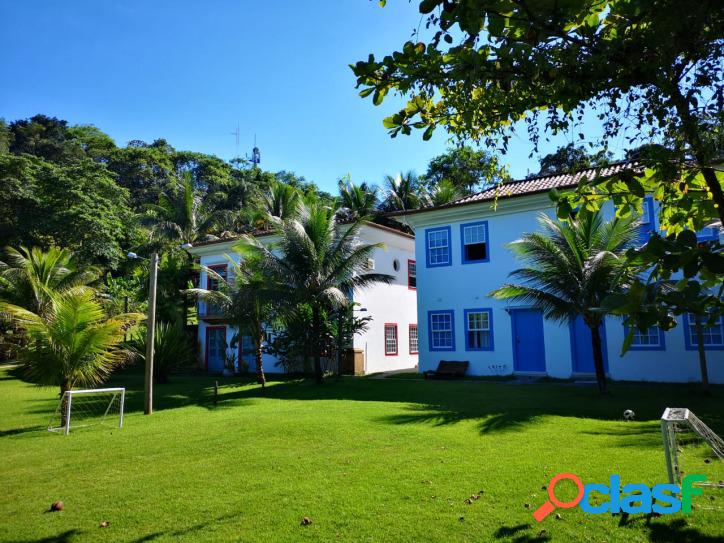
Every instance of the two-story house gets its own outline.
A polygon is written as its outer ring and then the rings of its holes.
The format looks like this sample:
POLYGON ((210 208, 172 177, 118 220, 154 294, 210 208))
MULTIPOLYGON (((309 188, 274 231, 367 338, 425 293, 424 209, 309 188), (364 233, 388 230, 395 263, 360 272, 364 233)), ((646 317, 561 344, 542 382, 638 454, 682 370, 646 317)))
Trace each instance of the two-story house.
MULTIPOLYGON (((522 265, 505 245, 538 228, 537 217, 542 211, 554 217, 554 207, 547 194, 551 188, 574 188, 582 176, 595 177, 596 171, 589 170, 570 174, 530 178, 505 184, 498 189, 485 190, 447 205, 395 214, 396 219, 412 228, 416 235, 420 371, 435 369, 440 360, 466 360, 470 362, 469 373, 475 375, 529 374, 565 378, 594 373, 590 329, 580 320, 566 327, 546 321, 539 311, 504 300, 496 300, 488 294, 509 280, 509 273, 522 265)), ((617 380, 679 381, 698 381, 700 376, 693 322, 685 314, 677 327, 665 333, 655 326, 643 334, 636 332, 630 351, 623 358, 620 354, 626 331, 620 318, 607 317, 603 329, 605 366, 610 377, 617 380)), ((724 323, 721 319, 716 325, 704 330, 711 382, 724 382, 724 323)), ((645 202, 642 231, 658 229, 656 206, 648 197, 645 202)), ((719 235, 717 227, 700 232, 701 236, 715 237, 719 235)), ((619 163, 600 173, 609 174, 628 166, 619 163)), ((609 204, 603 208, 608 217, 613 217, 613 206, 609 204)))
MULTIPOLYGON (((362 244, 384 243, 384 249, 376 249, 367 264, 368 270, 393 276, 392 284, 378 284, 354 293, 355 315, 359 317, 372 317, 366 330, 354 336, 352 356, 354 373, 365 374, 394 370, 416 368, 418 361, 418 339, 416 299, 416 272, 413 236, 393 228, 369 222, 362 225, 358 237, 362 244)), ((224 369, 224 360, 236 331, 222 322, 218 309, 201 301, 198 305, 198 357, 203 367, 212 372, 218 373, 224 369)), ((226 276, 228 264, 227 255, 238 262, 239 254, 233 251, 234 239, 223 239, 195 245, 190 251, 199 261, 201 265, 212 269, 222 276, 226 276)), ((237 345, 237 358, 248 363, 250 371, 254 370, 251 339, 243 336, 237 345)), ((283 371, 277 359, 269 354, 264 354, 265 371, 272 373, 283 371)), ((202 270, 199 280, 201 288, 217 289, 214 279, 202 270)), ((273 234, 256 236, 263 244, 273 244, 276 238, 273 234)))

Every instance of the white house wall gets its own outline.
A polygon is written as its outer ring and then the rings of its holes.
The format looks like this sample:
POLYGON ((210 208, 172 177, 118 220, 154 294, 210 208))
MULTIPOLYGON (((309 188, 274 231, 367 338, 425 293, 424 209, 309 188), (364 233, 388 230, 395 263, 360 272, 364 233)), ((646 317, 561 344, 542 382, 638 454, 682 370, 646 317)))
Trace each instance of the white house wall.
MULTIPOLYGON (((372 258, 375 262, 375 273, 392 274, 395 278, 391 285, 378 284, 356 293, 354 299, 365 312, 356 312, 357 317, 371 316, 372 320, 367 331, 354 337, 354 348, 363 350, 365 358, 365 373, 370 373, 416 367, 419 355, 409 353, 409 325, 417 323, 416 292, 407 288, 408 260, 414 259, 414 241, 411 237, 383 228, 365 225, 361 229, 359 237, 362 243, 385 243, 386 249, 376 249, 372 258), (385 323, 396 323, 398 327, 398 355, 394 356, 385 356, 384 329, 385 323), (399 261, 400 271, 395 271, 393 265, 395 260, 399 261)), ((233 241, 196 247, 193 251, 202 265, 208 267, 227 264, 226 254, 238 262, 239 255, 232 251, 233 241)), ((198 356, 202 367, 206 367, 206 329, 218 324, 199 319, 198 330, 198 356)), ((271 373, 282 372, 276 357, 264 354, 265 371, 271 373)), ((202 270, 199 281, 202 288, 207 288, 207 274, 202 270)), ((228 326, 226 336, 228 345, 236 331, 228 326)), ((259 238, 265 243, 272 242, 272 237, 259 238)), ((254 372, 254 366, 250 363, 249 371, 254 372)))
POLYGON ((365 373, 416 368, 419 355, 410 353, 409 344, 409 325, 417 323, 416 291, 408 289, 408 260, 414 260, 414 240, 406 236, 390 233, 375 227, 363 226, 360 237, 366 243, 385 243, 387 249, 376 249, 372 258, 375 262, 374 273, 381 273, 393 276, 395 280, 389 285, 381 284, 357 292, 353 300, 368 311, 355 313, 358 317, 371 316, 372 320, 366 333, 354 336, 354 348, 363 350, 365 358, 365 373), (393 356, 385 355, 385 324, 397 324, 398 354, 393 356), (394 261, 399 263, 399 271, 394 270, 394 261))
MULTIPOLYGON (((546 195, 532 195, 501 201, 495 212, 489 202, 410 215, 399 219, 414 227, 416 234, 418 316, 420 343, 419 371, 435 369, 441 360, 466 360, 470 362, 469 373, 473 375, 509 374, 513 372, 513 342, 511 318, 506 310, 517 306, 511 302, 492 299, 488 294, 509 280, 509 273, 522 265, 505 245, 520 238, 523 233, 539 230, 536 217, 543 210, 552 217, 555 212, 546 195), (494 351, 465 351, 464 309, 487 308, 492 309, 494 351), (460 224, 488 220, 489 262, 462 264, 460 224), (452 310, 454 314, 455 350, 442 352, 429 350, 428 312, 432 310, 452 310), (452 266, 426 267, 426 228, 451 226, 452 266)), ((683 324, 665 334, 665 351, 630 351, 623 357, 619 356, 624 334, 621 319, 608 317, 606 321, 607 351, 610 377, 614 379, 680 382, 700 380, 697 351, 685 349, 683 324)), ((567 378, 572 376, 572 355, 569 326, 544 321, 543 326, 546 372, 550 377, 567 378)), ((711 382, 724 383, 724 350, 706 350, 711 382)), ((611 205, 603 209, 610 218, 614 212, 611 205)))

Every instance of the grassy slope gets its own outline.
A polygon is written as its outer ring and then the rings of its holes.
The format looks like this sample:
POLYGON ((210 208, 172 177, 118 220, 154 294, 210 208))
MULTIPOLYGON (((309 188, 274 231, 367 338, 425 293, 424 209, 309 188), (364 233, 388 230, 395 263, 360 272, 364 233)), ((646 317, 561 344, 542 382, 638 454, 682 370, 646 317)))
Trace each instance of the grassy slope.
POLYGON ((186 377, 157 388, 157 412, 150 418, 139 414, 141 379, 134 374, 118 375, 112 384, 128 386, 131 395, 124 430, 86 429, 65 437, 42 430, 57 402, 55 392, 18 381, 0 368, 0 540, 5 541, 404 541, 720 541, 724 536, 724 493, 703 500, 689 517, 678 515, 653 519, 648 527, 640 517, 618 528, 619 517, 585 515, 579 509, 562 511, 562 520, 551 518, 537 526, 530 512, 545 499, 541 487, 558 471, 573 471, 589 482, 606 482, 610 473, 620 473, 625 482, 665 482, 658 419, 664 405, 687 405, 721 431, 724 427, 724 390, 717 390, 715 399, 702 399, 693 386, 614 386, 614 396, 601 399, 593 389, 553 384, 517 386, 487 383, 455 383, 396 380, 348 379, 319 387, 304 380, 274 383, 263 398, 255 385, 224 381, 219 406, 211 404, 211 377, 186 377), (619 419, 624 408, 634 408, 639 421, 626 424, 619 419), (64 500, 65 512, 45 513, 51 501, 64 500), (466 506, 464 499, 484 489, 481 499, 466 506), (303 515, 313 519, 312 526, 299 526, 303 515), (110 528, 98 528, 102 520, 110 521, 110 528))

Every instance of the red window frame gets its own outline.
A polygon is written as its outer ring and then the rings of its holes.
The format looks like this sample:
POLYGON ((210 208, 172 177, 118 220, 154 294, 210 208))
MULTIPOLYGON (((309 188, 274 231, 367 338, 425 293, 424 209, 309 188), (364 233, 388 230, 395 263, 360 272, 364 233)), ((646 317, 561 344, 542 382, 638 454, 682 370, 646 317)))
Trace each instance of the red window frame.
POLYGON ((408 329, 408 344, 409 354, 414 355, 419 354, 419 329, 417 323, 413 324, 409 324, 408 329), (417 333, 417 338, 418 346, 417 350, 413 351, 411 341, 411 332, 414 327, 417 333))
POLYGON ((205 369, 208 370, 208 365, 209 343, 209 336, 210 338, 209 330, 213 330, 224 329, 224 340, 226 341, 227 332, 226 329, 226 325, 216 325, 212 326, 205 326, 205 350, 204 357, 205 369))
POLYGON ((416 281, 417 277, 415 271, 415 287, 411 286, 410 277, 411 279, 410 268, 410 264, 414 264, 416 270, 416 260, 412 259, 408 259, 407 261, 408 279, 408 289, 411 290, 416 290, 416 281))
POLYGON ((398 327, 397 323, 385 323, 384 326, 384 336, 383 334, 385 356, 398 356, 399 352, 399 338, 398 327), (395 352, 388 352, 387 347, 387 329, 393 329, 395 333, 395 352))

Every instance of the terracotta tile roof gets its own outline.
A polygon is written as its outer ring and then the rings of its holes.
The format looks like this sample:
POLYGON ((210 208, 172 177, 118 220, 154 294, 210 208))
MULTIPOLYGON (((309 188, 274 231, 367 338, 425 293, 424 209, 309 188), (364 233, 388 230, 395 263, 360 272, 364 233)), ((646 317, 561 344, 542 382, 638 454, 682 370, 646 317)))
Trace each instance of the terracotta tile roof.
POLYGON ((532 177, 520 180, 511 181, 500 186, 493 187, 444 205, 407 211, 401 211, 388 214, 388 216, 395 216, 418 213, 455 207, 498 199, 522 196, 546 192, 553 188, 568 188, 576 186, 582 178, 586 177, 590 179, 603 176, 610 176, 628 170, 635 171, 641 169, 636 163, 628 162, 620 162, 601 168, 592 168, 571 173, 532 177))

